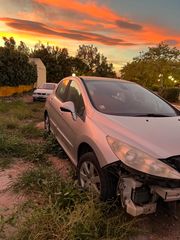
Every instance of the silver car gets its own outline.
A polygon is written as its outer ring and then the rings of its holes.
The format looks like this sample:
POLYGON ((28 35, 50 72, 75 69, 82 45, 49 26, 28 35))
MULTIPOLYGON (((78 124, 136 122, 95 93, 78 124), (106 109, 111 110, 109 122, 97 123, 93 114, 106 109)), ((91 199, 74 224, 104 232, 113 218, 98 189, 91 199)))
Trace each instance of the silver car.
POLYGON ((102 200, 111 200, 118 196, 123 206, 129 214, 136 216, 142 214, 147 214, 155 212, 160 198, 167 202, 177 202, 180 198, 180 111, 153 93, 135 83, 117 79, 90 77, 84 77, 69 77, 60 81, 56 89, 52 95, 48 97, 45 108, 44 116, 45 122, 45 128, 48 132, 52 132, 75 166, 76 166, 79 183, 83 188, 92 190, 98 193, 102 200))

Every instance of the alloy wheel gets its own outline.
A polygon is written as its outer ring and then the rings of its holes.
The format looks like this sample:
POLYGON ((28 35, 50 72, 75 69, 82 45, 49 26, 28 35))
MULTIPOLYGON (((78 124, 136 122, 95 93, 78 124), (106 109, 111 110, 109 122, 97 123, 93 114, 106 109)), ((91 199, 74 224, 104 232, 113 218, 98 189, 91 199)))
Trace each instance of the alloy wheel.
POLYGON ((80 170, 80 183, 82 187, 86 189, 95 191, 96 193, 100 194, 101 188, 101 184, 100 177, 96 168, 93 163, 89 161, 86 161, 82 163, 80 170))

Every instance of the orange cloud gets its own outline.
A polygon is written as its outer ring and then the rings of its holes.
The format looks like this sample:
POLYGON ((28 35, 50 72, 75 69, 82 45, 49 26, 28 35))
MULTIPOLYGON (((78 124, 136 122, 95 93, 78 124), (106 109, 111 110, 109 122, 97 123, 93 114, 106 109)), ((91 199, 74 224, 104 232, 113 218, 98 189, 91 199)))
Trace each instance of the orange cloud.
POLYGON ((95 1, 65 0, 33 0, 33 7, 31 11, 27 12, 18 12, 18 19, 6 18, 0 18, 7 26, 15 31, 19 31, 19 34, 25 33, 29 34, 33 34, 37 36, 61 39, 70 39, 76 41, 82 41, 86 43, 92 42, 93 43, 98 43, 106 45, 123 47, 126 46, 139 46, 150 45, 158 43, 161 41, 166 41, 171 44, 178 45, 180 44, 180 37, 169 33, 168 30, 149 25, 144 23, 142 24, 123 17, 119 15, 103 4, 99 4, 95 1))
POLYGON ((93 42, 98 42, 107 45, 112 45, 131 46, 135 44, 133 43, 127 42, 122 39, 118 38, 108 37, 101 34, 99 34, 83 31, 60 28, 56 30, 42 23, 33 21, 19 19, 7 18, 0 18, 0 22, 1 21, 5 22, 8 26, 16 30, 28 32, 32 33, 36 33, 40 35, 46 35, 50 36, 66 38, 74 40, 93 42))
MULTIPOLYGON (((98 5, 94 2, 86 1, 86 3, 82 3, 76 0, 53 0, 55 1, 47 0, 36 0, 37 3, 45 4, 63 9, 65 9, 72 10, 77 12, 81 12, 87 15, 92 16, 98 19, 106 19, 106 21, 112 21, 120 18, 119 17, 119 16, 115 14, 115 13, 105 6, 101 5, 98 5)), ((73 19, 72 20, 73 22, 73 19)))

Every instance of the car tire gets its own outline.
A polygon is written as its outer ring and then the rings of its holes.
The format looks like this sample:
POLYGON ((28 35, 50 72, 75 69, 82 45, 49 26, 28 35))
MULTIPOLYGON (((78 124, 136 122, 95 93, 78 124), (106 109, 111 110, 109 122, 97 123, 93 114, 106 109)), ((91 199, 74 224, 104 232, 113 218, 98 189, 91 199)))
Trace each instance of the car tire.
POLYGON ((77 167, 77 173, 78 181, 81 187, 89 190, 93 190, 94 189, 98 195, 99 195, 101 200, 106 201, 110 201, 115 199, 117 195, 117 184, 118 180, 117 179, 114 175, 103 169, 100 166, 96 156, 93 152, 89 152, 84 154, 80 157, 77 167), (95 174, 94 175, 94 176, 91 175, 95 174))
POLYGON ((48 113, 46 113, 44 119, 44 128, 47 133, 50 133, 51 129, 50 131, 50 121, 48 113))

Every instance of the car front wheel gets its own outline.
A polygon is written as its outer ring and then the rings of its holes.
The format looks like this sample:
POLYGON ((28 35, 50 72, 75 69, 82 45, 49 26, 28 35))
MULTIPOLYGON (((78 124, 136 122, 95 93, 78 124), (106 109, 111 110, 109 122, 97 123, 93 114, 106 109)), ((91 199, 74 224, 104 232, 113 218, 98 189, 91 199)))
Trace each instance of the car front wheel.
POLYGON ((82 188, 92 191, 98 194, 103 201, 111 200, 115 199, 115 198, 117 194, 117 180, 115 176, 111 174, 107 171, 101 168, 98 162, 96 155, 92 152, 88 152, 88 153, 83 154, 80 158, 77 168, 77 174, 79 183, 82 188))

